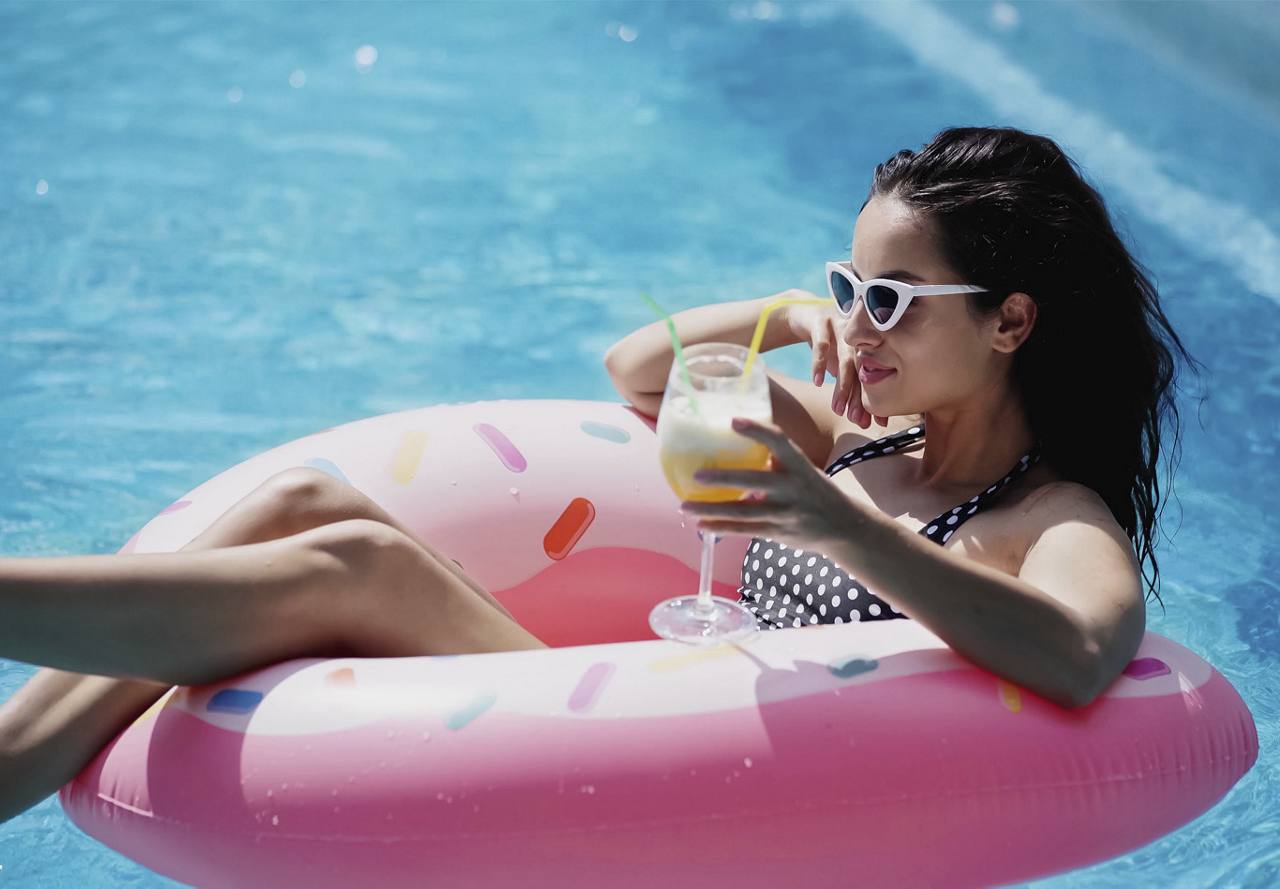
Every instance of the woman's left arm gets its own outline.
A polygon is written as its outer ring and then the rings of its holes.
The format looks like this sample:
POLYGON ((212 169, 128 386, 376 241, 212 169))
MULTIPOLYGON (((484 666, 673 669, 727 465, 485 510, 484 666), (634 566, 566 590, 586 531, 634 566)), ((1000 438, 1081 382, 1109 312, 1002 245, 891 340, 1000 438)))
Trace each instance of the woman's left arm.
POLYGON ((873 514, 856 535, 848 537, 827 554, 898 609, 927 627, 967 660, 1065 707, 1085 706, 1110 685, 1136 652, 1146 626, 1140 579, 1127 543, 1102 501, 1074 491, 1042 498, 1025 518, 1033 543, 1016 577, 948 551, 882 515, 873 514))
POLYGON ((756 499, 727 504, 684 504, 705 530, 773 537, 823 552, 896 608, 926 626, 965 659, 1065 707, 1085 706, 1106 688, 1135 654, 1146 626, 1140 576, 1129 544, 1100 498, 1080 486, 1064 485, 1037 499, 1022 519, 1032 543, 1017 577, 965 558, 931 542, 884 515, 853 502, 805 459, 785 436, 772 427, 746 422, 735 426, 739 432, 767 444, 775 456, 769 472, 708 471, 706 482, 737 485, 760 493, 756 499))

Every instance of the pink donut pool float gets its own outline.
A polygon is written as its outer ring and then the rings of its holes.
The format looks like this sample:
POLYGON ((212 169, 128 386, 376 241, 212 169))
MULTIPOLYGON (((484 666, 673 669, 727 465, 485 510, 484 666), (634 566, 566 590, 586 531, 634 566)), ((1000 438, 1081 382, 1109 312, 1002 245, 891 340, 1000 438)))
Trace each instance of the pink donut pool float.
MULTIPOLYGON (((981 886, 1030 879, 1114 857, 1172 831, 1212 807, 1256 761, 1255 724, 1238 694, 1212 666, 1176 643, 1151 633, 1124 674, 1088 708, 1066 711, 965 662, 914 621, 814 626, 757 635, 739 644, 700 650, 653 638, 645 619, 658 600, 696 588, 697 541, 661 476, 651 424, 621 404, 523 400, 433 407, 364 420, 291 442, 228 470, 159 513, 125 547, 136 552, 175 551, 265 478, 290 467, 313 466, 351 482, 458 562, 552 649, 450 657, 291 661, 205 687, 178 688, 132 724, 60 793, 66 812, 88 834, 163 875, 198 886, 610 887, 981 886)), ((745 540, 722 543, 715 591, 733 597, 745 540)))

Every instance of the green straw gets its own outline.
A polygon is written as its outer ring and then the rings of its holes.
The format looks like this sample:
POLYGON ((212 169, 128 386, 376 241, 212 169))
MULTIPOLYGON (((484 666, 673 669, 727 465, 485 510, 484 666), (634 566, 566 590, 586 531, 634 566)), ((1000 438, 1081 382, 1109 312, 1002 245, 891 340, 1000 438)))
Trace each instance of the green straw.
POLYGON ((671 339, 674 355, 682 378, 687 388, 689 400, 695 414, 700 416, 692 382, 684 355, 681 342, 677 333, 674 322, 670 315, 646 293, 640 293, 641 298, 664 320, 671 339))

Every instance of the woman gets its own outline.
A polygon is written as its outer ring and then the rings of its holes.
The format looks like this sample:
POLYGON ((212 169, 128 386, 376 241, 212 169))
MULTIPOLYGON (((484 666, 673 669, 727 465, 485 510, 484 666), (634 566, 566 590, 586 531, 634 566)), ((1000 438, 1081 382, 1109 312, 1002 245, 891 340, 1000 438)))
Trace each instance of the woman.
MULTIPOLYGON (((1149 589, 1158 596, 1158 570, 1153 550, 1160 491, 1156 474, 1164 419, 1178 432, 1172 386, 1175 354, 1191 361, 1158 305, 1157 293, 1119 239, 1100 197, 1053 141, 1009 129, 945 130, 920 152, 901 151, 879 167, 856 224, 851 262, 828 263, 828 280, 839 309, 792 306, 771 316, 764 349, 805 341, 813 348, 813 383, 771 374, 775 428, 736 420, 738 431, 767 445, 775 456, 771 472, 703 471, 702 482, 747 488, 756 495, 738 503, 686 503, 702 529, 751 536, 739 595, 764 629, 912 616, 974 663, 1065 706, 1086 705, 1112 682, 1133 656, 1145 630, 1142 561, 1150 564, 1149 589), (829 402, 819 391, 828 372, 837 379, 829 402), (892 434, 871 441, 872 418, 892 434)), ((666 332, 656 323, 616 344, 605 359, 617 388, 643 411, 656 413, 672 357, 666 332)), ((765 300, 696 308, 675 318, 682 342, 747 342, 765 300)))
MULTIPOLYGON (((813 383, 772 375, 775 427, 742 422, 740 432, 768 444, 775 457, 769 473, 710 473, 706 480, 738 485, 757 493, 739 504, 685 504, 707 530, 755 535, 743 566, 742 598, 766 629, 911 615, 977 664, 1067 707, 1087 704, 1114 679, 1135 651, 1144 629, 1141 561, 1149 562, 1152 592, 1159 578, 1152 548, 1159 493, 1155 472, 1163 417, 1178 422, 1170 394, 1174 353, 1187 357, 1158 306, 1155 292, 1118 239, 1099 197, 1052 141, 1005 128, 945 130, 920 152, 902 151, 880 166, 856 226, 851 261, 830 268, 837 309, 801 307, 773 317, 764 348, 807 341, 813 349, 813 383), (830 401, 819 391, 829 371, 837 381, 830 401), (870 440, 873 419, 891 435, 870 440)), ((542 648, 485 590, 360 493, 317 472, 292 469, 251 494, 178 554, 0 561, 0 655, 49 665, 0 708, 0 819, 18 813, 69 780, 101 746, 173 683, 200 682, 302 654, 402 655, 542 648)), ((672 357, 665 329, 655 324, 624 337, 605 357, 617 389, 645 413, 657 414, 672 357)), ((763 301, 704 306, 675 317, 683 342, 747 342, 763 301)))

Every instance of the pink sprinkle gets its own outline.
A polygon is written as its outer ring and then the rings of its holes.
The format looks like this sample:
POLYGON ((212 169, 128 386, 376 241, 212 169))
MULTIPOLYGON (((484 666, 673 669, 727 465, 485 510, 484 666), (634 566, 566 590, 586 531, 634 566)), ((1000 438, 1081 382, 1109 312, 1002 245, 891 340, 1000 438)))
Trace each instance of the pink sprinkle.
POLYGON ((141 532, 137 532, 118 550, 118 554, 125 554, 132 553, 135 549, 140 537, 141 532))
POLYGON ((180 511, 190 506, 192 501, 186 500, 178 500, 163 509, 158 515, 164 515, 180 511))
POLYGON ((476 433, 494 452, 508 470, 517 473, 523 473, 527 468, 527 460, 505 434, 490 424, 482 423, 474 425, 473 429, 476 433))

